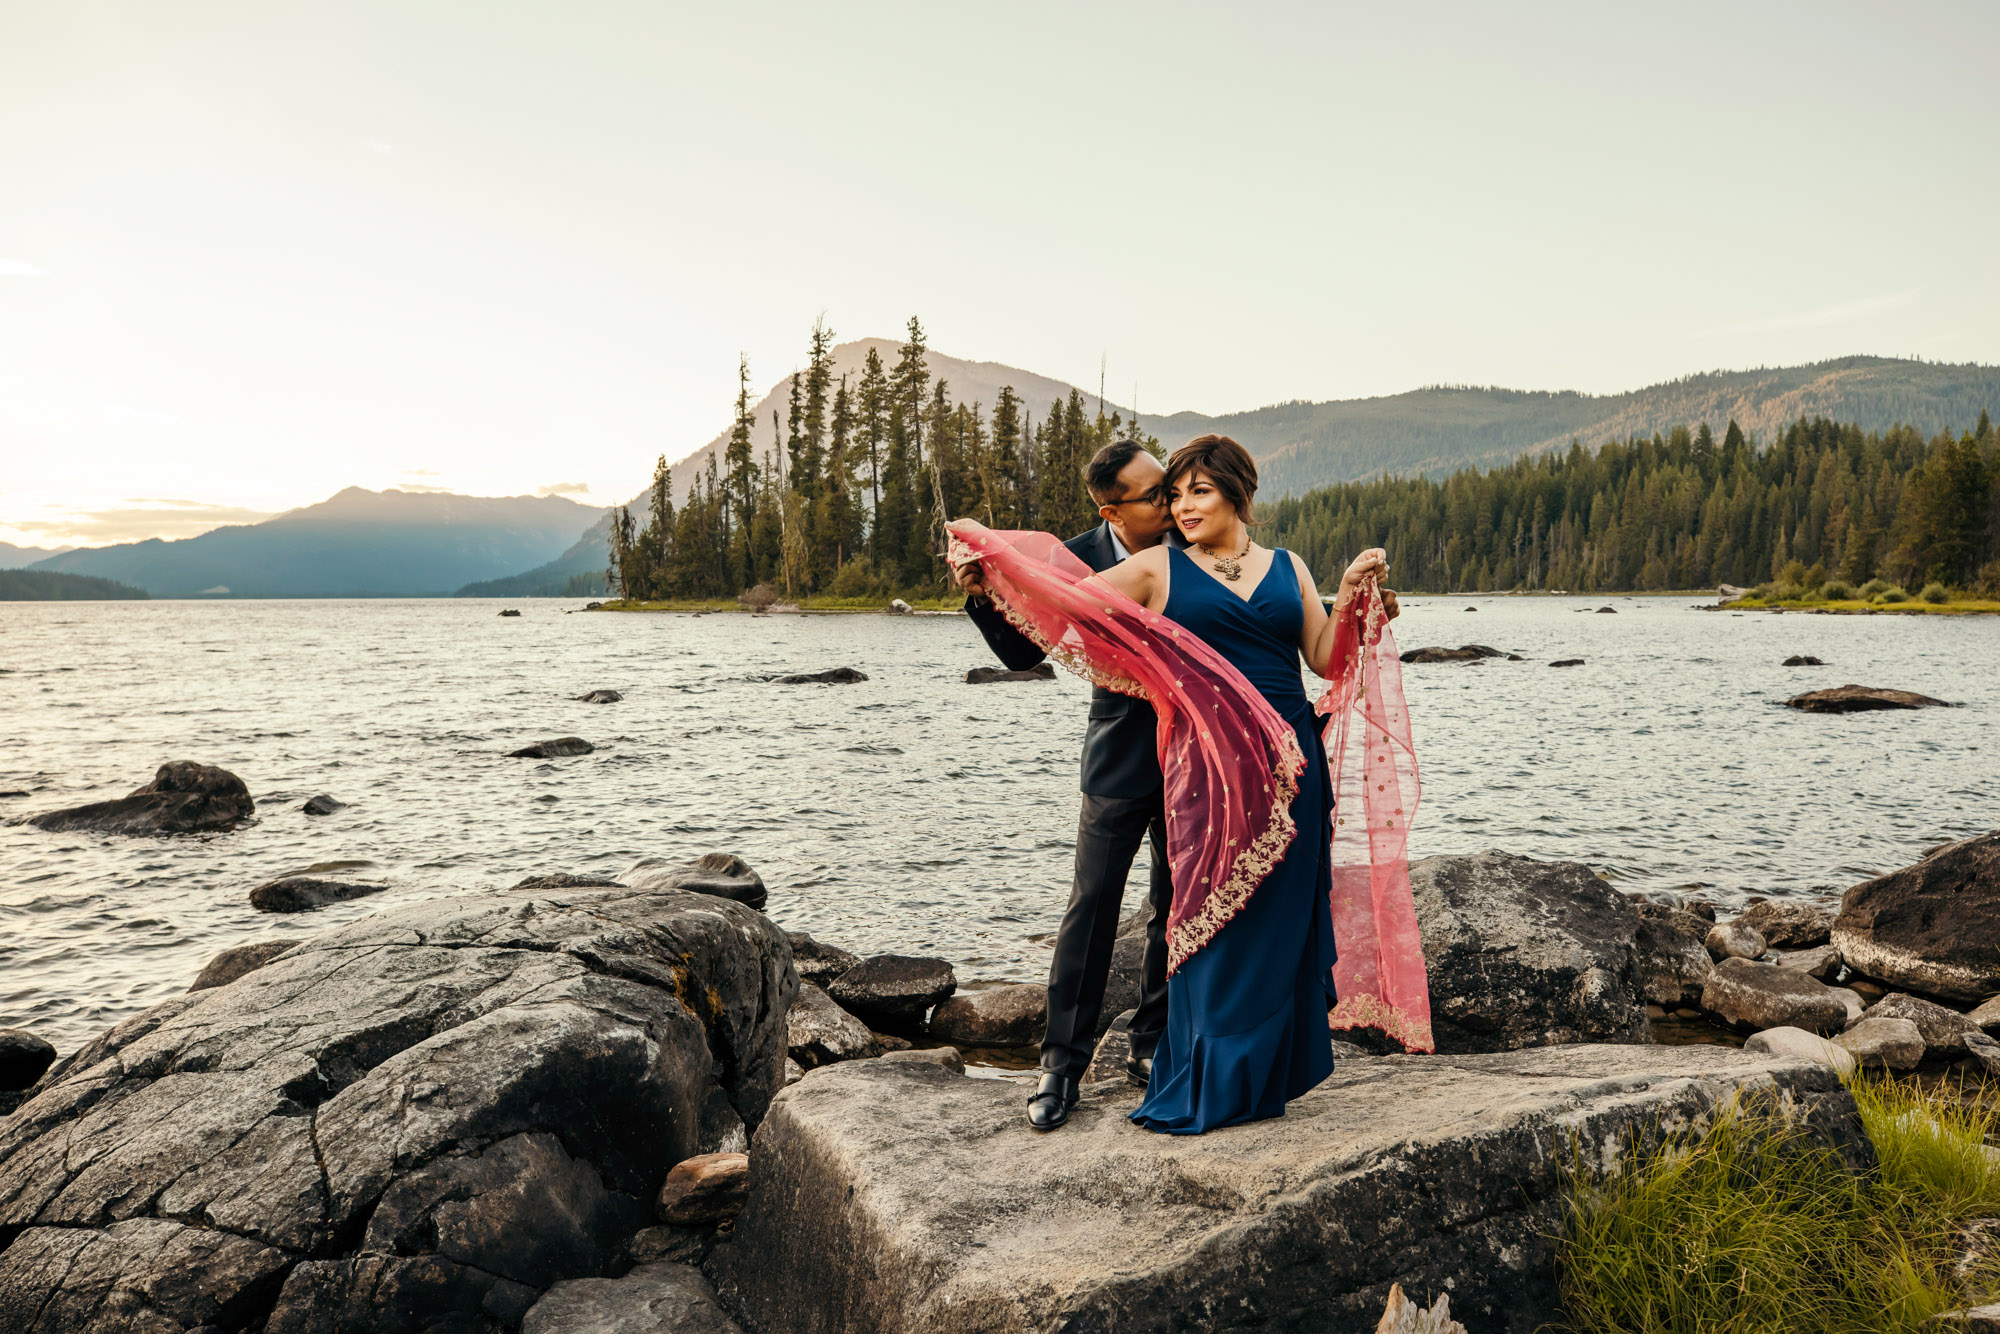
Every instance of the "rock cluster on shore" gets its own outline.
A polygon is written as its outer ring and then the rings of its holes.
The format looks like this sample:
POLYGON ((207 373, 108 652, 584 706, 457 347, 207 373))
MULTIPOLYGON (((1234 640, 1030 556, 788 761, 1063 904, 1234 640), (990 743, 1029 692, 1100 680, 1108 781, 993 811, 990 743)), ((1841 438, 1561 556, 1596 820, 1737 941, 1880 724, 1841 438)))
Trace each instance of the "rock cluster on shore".
MULTIPOLYGON (((1767 1114, 1799 1117, 1858 1169, 1871 1157, 1840 1075, 1957 1061, 2000 1073, 2000 832, 1934 849, 1915 865, 1849 889, 1840 906, 1767 899, 1720 923, 1706 905, 1621 894, 1584 865, 1490 853, 1419 860, 1410 876, 1428 953, 1437 1056, 1373 1055, 1342 1042, 1336 1075, 1275 1120, 1190 1139, 1146 1134, 1125 1120, 1139 1095, 1122 1073, 1145 936, 1144 910, 1120 923, 1092 1077, 1069 1127, 1047 1136, 1026 1127, 1019 1081, 967 1077, 965 1048, 1025 1048, 1045 1024, 1045 988, 1033 983, 961 985, 949 960, 854 953, 771 922, 763 877, 732 855, 638 863, 614 882, 566 873, 529 876, 513 889, 398 907, 317 935, 257 941, 215 955, 190 989, 60 1059, 30 1035, 0 1032, 0 1331, 235 1332, 711 1330, 723 1334, 962 1330, 1371 1329, 1394 1283, 1450 1299, 1468 1329, 1522 1332, 1560 1317, 1550 1247, 1573 1171, 1610 1172, 1622 1154, 1741 1095, 1771 1095, 1767 1114), (1651 1025, 1671 1018, 1735 1028, 1745 1048, 1656 1045, 1651 1025)), ((1384 1034, 1342 1034, 1380 1052, 1384 1034)))

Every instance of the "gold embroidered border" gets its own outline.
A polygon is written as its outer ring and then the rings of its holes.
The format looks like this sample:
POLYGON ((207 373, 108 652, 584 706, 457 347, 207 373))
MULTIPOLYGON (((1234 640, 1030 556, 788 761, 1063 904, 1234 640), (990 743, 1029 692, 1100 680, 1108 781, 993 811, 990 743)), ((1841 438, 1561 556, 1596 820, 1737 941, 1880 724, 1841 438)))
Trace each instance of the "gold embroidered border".
POLYGON ((1338 1001, 1328 1020, 1330 1030, 1378 1028, 1410 1052, 1429 1053, 1435 1050, 1431 1027, 1427 1021, 1419 1021, 1404 1011, 1371 994, 1361 993, 1338 1001))
POLYGON ((1237 857, 1224 884, 1206 897, 1197 913, 1174 926, 1169 934, 1169 976, 1206 944, 1249 902, 1257 886, 1283 858, 1297 831, 1288 809, 1295 796, 1305 760, 1294 733, 1286 730, 1273 773, 1276 786, 1276 797, 1268 825, 1237 857))
POLYGON ((1064 669, 1096 686, 1152 701, 1151 697, 1142 685, 1133 679, 1102 671, 1092 666, 1084 655, 1048 642, 1033 624, 1002 598, 996 595, 989 599, 1013 628, 1037 645, 1047 657, 1061 665, 1064 669))

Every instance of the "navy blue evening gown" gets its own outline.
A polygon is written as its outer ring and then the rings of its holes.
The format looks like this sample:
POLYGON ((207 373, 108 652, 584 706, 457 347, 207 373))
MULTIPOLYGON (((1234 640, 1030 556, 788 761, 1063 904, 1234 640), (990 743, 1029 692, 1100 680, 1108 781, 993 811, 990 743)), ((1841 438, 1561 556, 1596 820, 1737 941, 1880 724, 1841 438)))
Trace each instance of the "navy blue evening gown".
POLYGON ((1174 973, 1168 985, 1169 1011, 1147 1094, 1131 1118, 1151 1130, 1196 1135, 1218 1127, 1282 1116, 1286 1103, 1323 1081, 1333 1070, 1328 1016, 1335 951, 1330 905, 1330 782, 1316 717, 1302 683, 1299 640, 1303 625, 1302 591, 1290 555, 1281 549, 1247 601, 1175 548, 1169 548, 1170 592, 1164 615, 1198 636, 1234 666, 1294 728, 1307 763, 1290 809, 1297 832, 1283 859, 1257 888, 1247 905, 1174 973))

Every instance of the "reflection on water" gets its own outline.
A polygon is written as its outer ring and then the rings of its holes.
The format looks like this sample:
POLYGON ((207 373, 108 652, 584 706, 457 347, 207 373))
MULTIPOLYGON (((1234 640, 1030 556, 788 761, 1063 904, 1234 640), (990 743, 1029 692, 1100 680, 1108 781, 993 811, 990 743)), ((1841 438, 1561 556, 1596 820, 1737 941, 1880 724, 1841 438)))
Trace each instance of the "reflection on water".
MULTIPOLYGON (((546 871, 615 874, 642 857, 736 851, 770 884, 772 916, 857 950, 945 955, 965 978, 1039 979, 1066 898, 1086 689, 1078 680, 966 686, 963 671, 991 660, 965 618, 564 615, 568 603, 530 601, 504 620, 491 600, 0 605, 0 789, 0 819, 125 793, 173 757, 220 764, 243 777, 259 801, 259 823, 230 835, 160 840, 102 839, 0 823, 0 1026, 30 1026, 67 1051, 118 1018, 184 989, 207 957, 225 945, 347 921, 401 900, 494 889, 546 871), (318 867, 364 872, 392 893, 288 919, 255 914, 245 895, 261 881, 318 867), (596 754, 551 762, 505 758, 528 741, 571 734, 594 741, 596 754), (848 686, 780 686, 757 676, 856 666, 871 680, 848 686), (298 808, 321 791, 350 805, 320 818, 298 808), (598 687, 624 692, 620 704, 586 705, 573 698, 598 687)), ((1720 902, 1753 894, 1828 893, 1911 860, 1926 845, 1996 827, 2000 684, 1972 665, 2000 660, 2000 621, 1696 613, 1682 600, 1610 598, 1618 616, 1580 614, 1606 599, 1415 599, 1398 627, 1404 646, 1482 642, 1529 659, 1405 669, 1426 796, 1412 836, 1415 855, 1491 848, 1587 862, 1627 888, 1701 887, 1720 902), (1775 706, 1791 692, 1848 681, 1921 690, 1965 708, 1816 718, 1775 706), (1794 652, 1824 657, 1825 668, 1780 668, 1794 652)))

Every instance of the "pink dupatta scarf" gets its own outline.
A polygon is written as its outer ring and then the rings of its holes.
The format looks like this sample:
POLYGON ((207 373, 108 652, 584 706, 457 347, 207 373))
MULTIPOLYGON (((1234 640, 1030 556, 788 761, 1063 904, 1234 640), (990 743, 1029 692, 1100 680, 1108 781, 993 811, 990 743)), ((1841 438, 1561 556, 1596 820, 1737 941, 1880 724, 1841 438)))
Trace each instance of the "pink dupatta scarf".
MULTIPOLYGON (((1167 934, 1171 974, 1243 908, 1297 834, 1289 811, 1305 761, 1292 728, 1228 661, 1187 630, 1116 591, 1049 533, 993 530, 968 519, 950 524, 950 561, 981 563, 985 584, 1008 621, 1063 667, 1099 686, 1149 700, 1159 719, 1157 742, 1164 781, 1173 894, 1167 934)), ((1317 707, 1330 716, 1327 733, 1335 794, 1356 788, 1347 810, 1367 810, 1365 829, 1336 824, 1333 834, 1337 1007, 1329 1021, 1335 1028, 1378 1027, 1411 1050, 1431 1051, 1427 990, 1404 856, 1407 820, 1416 803, 1416 772, 1395 650, 1376 588, 1365 589, 1347 652, 1334 651, 1346 665, 1317 707), (1348 746, 1365 738, 1391 741, 1360 756, 1342 777, 1348 746)))

